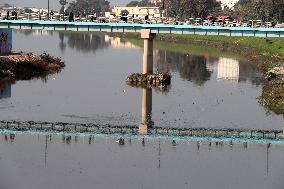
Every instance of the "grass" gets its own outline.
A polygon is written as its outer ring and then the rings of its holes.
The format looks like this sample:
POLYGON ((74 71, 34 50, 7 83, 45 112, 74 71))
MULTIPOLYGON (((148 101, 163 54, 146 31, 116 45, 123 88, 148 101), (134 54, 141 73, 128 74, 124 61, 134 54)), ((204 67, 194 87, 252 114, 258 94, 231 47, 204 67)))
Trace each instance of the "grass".
MULTIPOLYGON (((191 44, 179 43, 171 43, 163 41, 158 41, 154 43, 154 49, 157 49, 166 51, 182 53, 186 53, 194 55, 203 56, 205 55, 213 57, 218 57, 222 56, 223 57, 230 58, 245 59, 244 57, 238 54, 231 52, 225 52, 219 49, 215 48, 209 48, 205 46, 191 44)), ((127 41, 129 41, 135 45, 142 47, 143 47, 143 41, 136 39, 131 39, 127 41)))
MULTIPOLYGON (((268 53, 272 55, 276 55, 276 54, 284 57, 284 38, 268 38, 248 37, 240 37, 220 36, 213 36, 193 35, 183 35, 173 34, 172 36, 177 39, 193 40, 198 41, 204 41, 222 43, 240 46, 247 47, 251 48, 255 50, 268 53)), ((159 35, 159 37, 164 37, 167 35, 159 35)))
MULTIPOLYGON (((227 57, 245 57, 248 59, 256 61, 263 61, 272 60, 275 62, 284 60, 284 38, 271 38, 249 37, 218 36, 214 36, 194 35, 186 34, 182 35, 178 34, 158 34, 156 38, 155 45, 154 47, 159 49, 166 50, 184 52, 192 52, 197 55, 205 52, 209 55, 217 56, 220 55, 227 57)), ((135 44, 139 44, 133 40, 139 41, 140 35, 139 33, 129 33, 127 34, 116 34, 120 37, 126 38, 135 43, 135 44)), ((140 43, 139 47, 143 45, 141 41, 140 43)))
POLYGON ((284 100, 283 102, 284 96, 284 81, 282 80, 273 80, 269 85, 265 85, 262 92, 262 96, 260 98, 260 103, 264 106, 276 113, 279 114, 283 114, 284 110, 284 100))

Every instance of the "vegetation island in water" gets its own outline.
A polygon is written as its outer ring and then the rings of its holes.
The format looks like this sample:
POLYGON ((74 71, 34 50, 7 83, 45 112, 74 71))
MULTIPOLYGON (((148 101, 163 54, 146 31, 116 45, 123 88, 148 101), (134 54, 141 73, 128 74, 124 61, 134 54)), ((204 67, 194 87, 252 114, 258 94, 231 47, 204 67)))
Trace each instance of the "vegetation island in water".
POLYGON ((46 53, 44 53, 40 55, 35 55, 31 53, 25 53, 19 52, 21 53, 13 53, 4 55, 0 55, 0 81, 7 80, 5 81, 27 80, 35 78, 46 77, 47 75, 57 73, 61 71, 61 69, 65 67, 65 65, 60 58, 56 58, 46 53))

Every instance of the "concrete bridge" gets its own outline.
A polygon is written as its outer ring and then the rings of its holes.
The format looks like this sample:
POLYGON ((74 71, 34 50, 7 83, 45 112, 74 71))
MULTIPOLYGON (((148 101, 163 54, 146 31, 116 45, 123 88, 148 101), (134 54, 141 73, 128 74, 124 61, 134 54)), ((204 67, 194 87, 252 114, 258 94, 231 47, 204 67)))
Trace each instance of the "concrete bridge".
POLYGON ((222 36, 236 36, 259 37, 284 37, 284 28, 262 28, 240 27, 232 27, 210 26, 179 25, 157 24, 140 24, 118 23, 104 23, 82 22, 51 21, 47 21, 19 20, 0 20, 0 28, 25 29, 51 30, 58 31, 81 31, 94 32, 98 31, 105 32, 115 32, 132 33, 139 32, 143 29, 150 29, 151 33, 162 34, 168 33, 169 34, 186 34, 222 36))

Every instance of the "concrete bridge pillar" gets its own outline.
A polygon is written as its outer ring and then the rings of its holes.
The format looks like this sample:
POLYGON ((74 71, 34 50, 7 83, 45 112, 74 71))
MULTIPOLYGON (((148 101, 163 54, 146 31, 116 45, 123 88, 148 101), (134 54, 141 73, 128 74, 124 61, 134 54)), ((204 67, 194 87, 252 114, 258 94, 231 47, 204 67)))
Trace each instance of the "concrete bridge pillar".
MULTIPOLYGON (((154 124, 152 120, 152 89, 143 88, 142 95, 142 109, 141 107, 142 117, 141 123, 139 126, 139 133, 142 134, 147 134, 149 128, 153 127, 154 124)), ((151 29, 142 29, 141 32, 141 38, 144 39, 144 45, 143 66, 143 74, 152 74, 153 72, 153 41, 156 35, 156 34, 151 33, 151 29)))
POLYGON ((144 39, 144 47, 143 64, 143 72, 141 73, 145 74, 148 73, 152 74, 153 72, 153 41, 156 35, 156 34, 153 33, 152 34, 150 29, 142 29, 141 32, 141 38, 144 39))
POLYGON ((154 123, 152 120, 152 89, 143 88, 142 95, 142 109, 141 107, 142 117, 141 123, 139 126, 139 133, 142 134, 146 134, 148 133, 148 129, 153 127, 154 123))

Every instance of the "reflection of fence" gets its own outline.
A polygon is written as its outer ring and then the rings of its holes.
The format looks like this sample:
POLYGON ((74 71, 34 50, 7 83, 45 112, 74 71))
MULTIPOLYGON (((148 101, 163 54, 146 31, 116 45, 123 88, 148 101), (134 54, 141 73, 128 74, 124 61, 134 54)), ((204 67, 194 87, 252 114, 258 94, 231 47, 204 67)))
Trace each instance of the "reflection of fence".
MULTIPOLYGON (((0 121, 0 130, 19 131, 53 132, 76 133, 99 134, 124 134, 139 135, 139 128, 136 126, 124 126, 102 125, 91 124, 69 123, 63 123, 35 122, 31 121, 27 122, 15 121, 0 121)), ((212 128, 172 128, 158 127, 154 127, 149 129, 149 135, 175 136, 190 137, 197 137, 220 138, 245 139, 261 140, 259 139, 279 140, 283 140, 282 130, 268 130, 246 129, 242 129, 226 128, 222 129, 212 128)))

